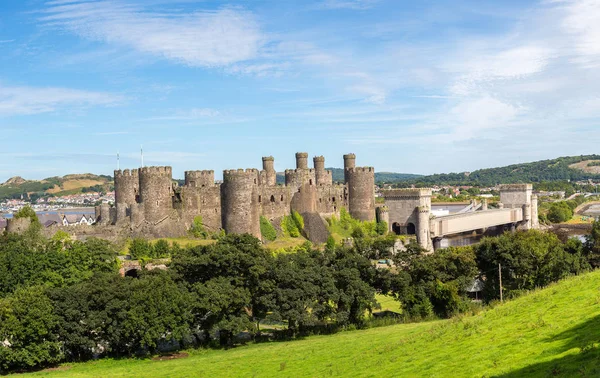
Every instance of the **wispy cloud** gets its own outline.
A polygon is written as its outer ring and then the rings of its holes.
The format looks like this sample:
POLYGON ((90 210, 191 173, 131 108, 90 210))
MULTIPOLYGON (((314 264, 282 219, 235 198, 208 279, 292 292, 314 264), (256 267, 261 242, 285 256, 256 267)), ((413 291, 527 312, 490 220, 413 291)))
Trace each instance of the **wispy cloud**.
POLYGON ((379 0, 323 0, 319 5, 320 8, 329 9, 345 9, 362 10, 372 8, 375 4, 379 2, 379 0))
POLYGON ((96 1, 56 1, 47 3, 40 21, 47 26, 61 29, 91 40, 111 43, 134 49, 139 52, 153 55, 191 66, 218 67, 253 59, 264 42, 264 37, 253 14, 238 8, 225 8, 217 10, 198 11, 191 13, 149 11, 138 5, 117 1, 102 0, 96 1))
POLYGON ((46 88, 28 87, 10 87, 0 85, 0 116, 29 115, 34 114, 51 112, 67 106, 71 107, 103 106, 116 105, 124 100, 123 96, 108 93, 78 90, 74 89, 50 87, 46 88))

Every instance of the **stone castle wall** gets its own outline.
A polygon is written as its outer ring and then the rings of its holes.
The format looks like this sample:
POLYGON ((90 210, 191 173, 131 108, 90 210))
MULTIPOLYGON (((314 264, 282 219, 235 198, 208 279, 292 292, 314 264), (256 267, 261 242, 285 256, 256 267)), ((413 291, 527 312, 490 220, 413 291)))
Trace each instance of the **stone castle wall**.
MULTIPOLYGON (((178 188, 172 181, 172 171, 170 167, 145 167, 135 170, 115 170, 115 189, 116 193, 115 208, 108 208, 106 204, 98 209, 99 224, 116 224, 127 225, 135 233, 168 236, 174 236, 184 234, 198 215, 202 217, 204 226, 211 231, 222 229, 229 233, 248 233, 260 237, 260 215, 275 223, 293 210, 303 214, 315 214, 322 217, 338 214, 343 206, 361 220, 373 220, 375 215, 374 196, 374 168, 355 168, 355 154, 344 155, 344 165, 347 170, 348 183, 342 184, 333 184, 331 171, 326 170, 324 156, 313 157, 314 168, 308 168, 308 153, 301 152, 296 154, 296 169, 285 169, 285 185, 277 185, 274 158, 270 156, 262 157, 262 170, 250 169, 224 170, 222 184, 215 184, 213 170, 185 171, 185 184, 178 188)), ((313 219, 312 226, 319 227, 320 223, 313 219)))

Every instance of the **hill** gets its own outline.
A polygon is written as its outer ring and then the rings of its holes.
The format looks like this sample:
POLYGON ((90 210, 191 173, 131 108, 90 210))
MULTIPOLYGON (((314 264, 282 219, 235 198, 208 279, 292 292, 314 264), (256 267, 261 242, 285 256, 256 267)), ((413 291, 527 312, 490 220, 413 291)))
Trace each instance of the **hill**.
POLYGON ((428 185, 471 185, 492 186, 497 184, 514 183, 533 183, 563 181, 577 181, 591 179, 600 179, 600 167, 593 165, 600 160, 600 155, 584 155, 580 156, 565 157, 528 163, 515 164, 503 167, 483 169, 468 173, 460 173, 438 174, 423 176, 407 182, 407 184, 428 185))
POLYGON ((276 342, 239 347, 231 350, 213 350, 191 351, 189 358, 158 360, 105 360, 62 366, 53 371, 35 373, 27 376, 68 377, 99 376, 106 377, 138 376, 143 377, 182 377, 195 376, 218 377, 253 377, 348 376, 373 377, 391 376, 430 377, 535 377, 558 376, 600 376, 600 354, 598 332, 600 325, 600 270, 584 275, 568 279, 476 315, 441 321, 398 325, 359 331, 345 332, 330 336, 315 336, 292 342, 276 342))
POLYGON ((0 201, 5 199, 26 197, 35 198, 46 195, 57 195, 78 193, 85 190, 108 190, 113 179, 109 176, 89 174, 72 174, 61 177, 52 177, 41 180, 27 180, 17 176, 9 179, 4 183, 0 185, 0 201))

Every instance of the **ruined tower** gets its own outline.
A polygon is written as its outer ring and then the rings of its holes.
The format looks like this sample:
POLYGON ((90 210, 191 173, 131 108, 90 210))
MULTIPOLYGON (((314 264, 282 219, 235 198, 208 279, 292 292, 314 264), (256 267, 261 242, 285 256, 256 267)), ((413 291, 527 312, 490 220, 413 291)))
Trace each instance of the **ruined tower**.
POLYGON ((262 157, 263 169, 261 173, 261 183, 268 186, 276 186, 276 172, 274 168, 274 157, 272 156, 262 157))
POLYGON ((172 172, 171 167, 160 166, 160 167, 153 166, 140 168, 139 173, 140 197, 140 202, 143 206, 144 217, 146 221, 155 224, 163 220, 169 216, 173 207, 173 195, 172 172))
POLYGON ((426 206, 419 206, 417 209, 418 215, 416 235, 417 241, 421 247, 429 251, 432 250, 431 240, 430 235, 430 208, 426 206))
POLYGON ((531 226, 534 230, 539 228, 538 207, 538 199, 537 195, 533 194, 532 193, 531 200, 531 226))
POLYGON ((137 169, 130 170, 128 169, 122 170, 114 170, 115 201, 116 213, 116 223, 125 220, 129 214, 130 215, 132 206, 136 206, 136 198, 139 193, 139 175, 137 169))
POLYGON ((256 169, 223 170, 223 184, 221 185, 222 225, 226 232, 239 234, 248 233, 260 238, 259 211, 258 199, 259 193, 258 183, 259 175, 256 169))
POLYGON ((376 219, 378 223, 382 223, 385 222, 389 231, 389 210, 387 206, 381 206, 376 208, 376 219))
POLYGON ((351 216, 362 221, 373 221, 375 217, 375 211, 374 188, 375 183, 373 167, 349 167, 345 169, 346 181, 348 188, 349 212, 351 216))

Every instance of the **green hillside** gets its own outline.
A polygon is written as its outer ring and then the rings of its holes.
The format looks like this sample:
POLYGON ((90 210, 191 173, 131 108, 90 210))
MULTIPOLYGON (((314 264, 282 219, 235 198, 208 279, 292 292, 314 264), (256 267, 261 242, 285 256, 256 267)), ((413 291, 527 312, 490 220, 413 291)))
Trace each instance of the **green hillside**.
POLYGON ((390 326, 361 331, 345 332, 330 336, 314 336, 303 340, 250 345, 228 350, 193 351, 188 358, 161 361, 151 360, 103 360, 80 364, 65 365, 54 370, 32 374, 25 376, 71 377, 101 376, 106 377, 308 377, 392 377, 548 377, 600 376, 600 331, 600 270, 560 282, 541 290, 473 316, 433 322, 390 326))
POLYGON ((562 181, 575 181, 600 178, 600 174, 594 172, 596 170, 589 169, 596 161, 600 160, 600 155, 580 155, 582 156, 565 157, 528 163, 515 164, 503 167, 483 169, 477 170, 469 174, 461 173, 436 174, 427 176, 423 176, 408 182, 410 184, 419 184, 424 186, 436 184, 465 185, 476 185, 489 186, 506 183, 532 183, 562 181), (591 161, 580 167, 577 163, 591 161))
POLYGON ((51 195, 61 195, 74 194, 89 190, 111 189, 112 177, 103 175, 85 174, 73 174, 60 177, 52 177, 41 180, 27 180, 20 177, 13 177, 0 185, 0 201, 13 198, 27 198, 34 199, 42 196, 51 195))

